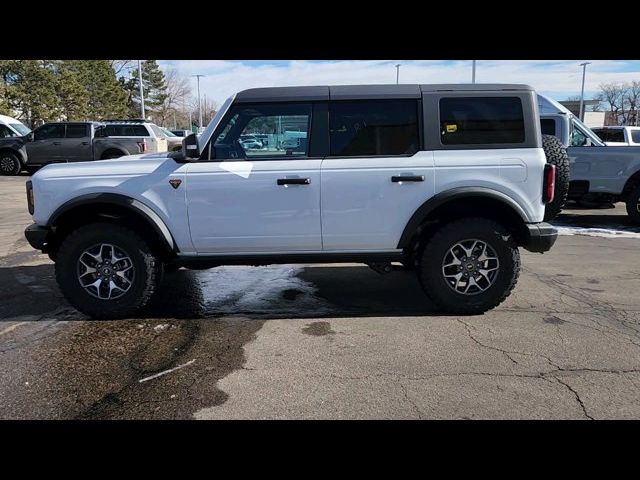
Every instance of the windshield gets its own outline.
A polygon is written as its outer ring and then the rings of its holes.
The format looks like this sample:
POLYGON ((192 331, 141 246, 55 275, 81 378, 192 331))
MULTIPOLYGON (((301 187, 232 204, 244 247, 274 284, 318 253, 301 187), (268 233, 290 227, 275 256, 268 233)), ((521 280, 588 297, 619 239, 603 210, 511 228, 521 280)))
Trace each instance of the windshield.
POLYGON ((587 146, 587 139, 591 140, 592 145, 600 146, 604 146, 604 145, 598 136, 594 133, 583 123, 576 117, 572 117, 571 120, 571 137, 570 146, 587 146))
POLYGON ((19 134, 23 136, 26 135, 31 132, 31 129, 30 129, 23 124, 19 122, 17 123, 9 123, 9 126, 19 133, 19 134))
POLYGON ((166 136, 169 137, 176 137, 177 139, 177 135, 176 135, 172 132, 169 130, 165 128, 161 128, 161 129, 166 136))
POLYGON ((157 137, 162 138, 166 138, 167 136, 163 131, 161 128, 154 124, 149 124, 150 127, 153 131, 157 137))

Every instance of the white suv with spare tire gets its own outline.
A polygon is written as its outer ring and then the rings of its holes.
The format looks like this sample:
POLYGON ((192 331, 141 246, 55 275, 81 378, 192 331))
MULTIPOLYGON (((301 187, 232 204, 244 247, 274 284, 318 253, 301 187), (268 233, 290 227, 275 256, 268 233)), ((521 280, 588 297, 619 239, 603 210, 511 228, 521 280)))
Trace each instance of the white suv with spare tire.
POLYGON ((535 91, 527 85, 478 84, 474 85, 381 85, 260 88, 242 91, 226 101, 201 136, 187 136, 181 152, 130 156, 121 159, 46 166, 27 182, 28 203, 35 222, 24 233, 32 246, 49 254, 56 264, 56 277, 66 298, 81 311, 96 318, 128 317, 149 302, 165 269, 284 263, 361 262, 384 274, 394 261, 414 270, 427 296, 444 311, 467 314, 481 313, 501 303, 512 291, 520 270, 519 246, 538 253, 551 249, 558 232, 544 220, 556 214, 562 203, 554 204, 555 163, 566 161, 566 152, 550 137, 544 139, 550 162, 544 152, 535 91), (262 148, 244 148, 243 138, 261 138, 262 148))

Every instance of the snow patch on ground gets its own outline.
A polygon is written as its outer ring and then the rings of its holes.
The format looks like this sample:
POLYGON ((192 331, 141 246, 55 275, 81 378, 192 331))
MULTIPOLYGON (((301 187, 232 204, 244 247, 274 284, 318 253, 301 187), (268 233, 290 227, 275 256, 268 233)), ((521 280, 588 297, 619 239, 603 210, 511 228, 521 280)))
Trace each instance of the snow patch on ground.
POLYGON ((303 311, 309 311, 315 314, 324 314, 330 311, 329 304, 315 295, 317 287, 297 277, 304 267, 285 265, 273 265, 260 267, 242 266, 231 266, 219 267, 198 273, 198 279, 207 309, 223 313, 241 313, 246 312, 268 314, 299 313, 303 311), (287 299, 284 295, 286 291, 293 292, 293 298, 287 299))
POLYGON ((627 238, 640 239, 640 232, 629 231, 625 230, 620 230, 605 228, 570 227, 566 226, 556 226, 559 235, 579 235, 609 238, 627 238))

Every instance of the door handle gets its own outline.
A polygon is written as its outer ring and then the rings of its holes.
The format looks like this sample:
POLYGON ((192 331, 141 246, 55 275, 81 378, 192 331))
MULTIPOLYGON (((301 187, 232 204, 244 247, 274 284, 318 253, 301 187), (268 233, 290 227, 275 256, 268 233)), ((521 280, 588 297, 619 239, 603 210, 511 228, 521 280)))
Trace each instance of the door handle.
POLYGON ((81 143, 83 144, 81 145, 89 145, 90 143, 85 141, 81 143))
POLYGON ((310 178, 279 178, 281 179, 277 179, 277 185, 308 185, 311 183, 310 178))
POLYGON ((55 145, 59 145, 58 146, 62 144, 59 142, 54 142, 51 144, 55 145))
POLYGON ((391 181, 395 183, 402 182, 421 182, 425 180, 425 176, 423 175, 403 175, 399 176, 393 176, 391 177, 391 181))

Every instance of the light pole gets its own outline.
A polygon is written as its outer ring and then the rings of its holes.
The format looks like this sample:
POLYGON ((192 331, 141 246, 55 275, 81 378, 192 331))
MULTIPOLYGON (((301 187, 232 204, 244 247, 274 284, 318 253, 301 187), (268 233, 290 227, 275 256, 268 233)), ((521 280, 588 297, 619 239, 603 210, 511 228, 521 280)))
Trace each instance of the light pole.
POLYGON ((472 63, 472 84, 475 84, 476 82, 476 60, 473 60, 472 63))
POLYGON ((586 68, 587 65, 591 64, 591 62, 585 62, 579 65, 583 67, 582 83, 580 101, 580 106, 579 117, 581 121, 583 121, 584 115, 583 116, 584 110, 584 88, 585 84, 586 68))
POLYGON ((399 84, 399 69, 401 65, 402 64, 396 64, 395 66, 397 71, 396 80, 396 84, 399 84))
POLYGON ((142 119, 146 119, 145 114, 144 93, 143 85, 141 60, 138 60, 138 64, 139 84, 140 93, 141 105, 141 117, 142 119))
POLYGON ((204 77, 204 75, 196 74, 198 75, 191 75, 197 78, 197 83, 198 101, 198 105, 199 125, 199 129, 202 129, 202 114, 200 98, 200 77, 204 77))

